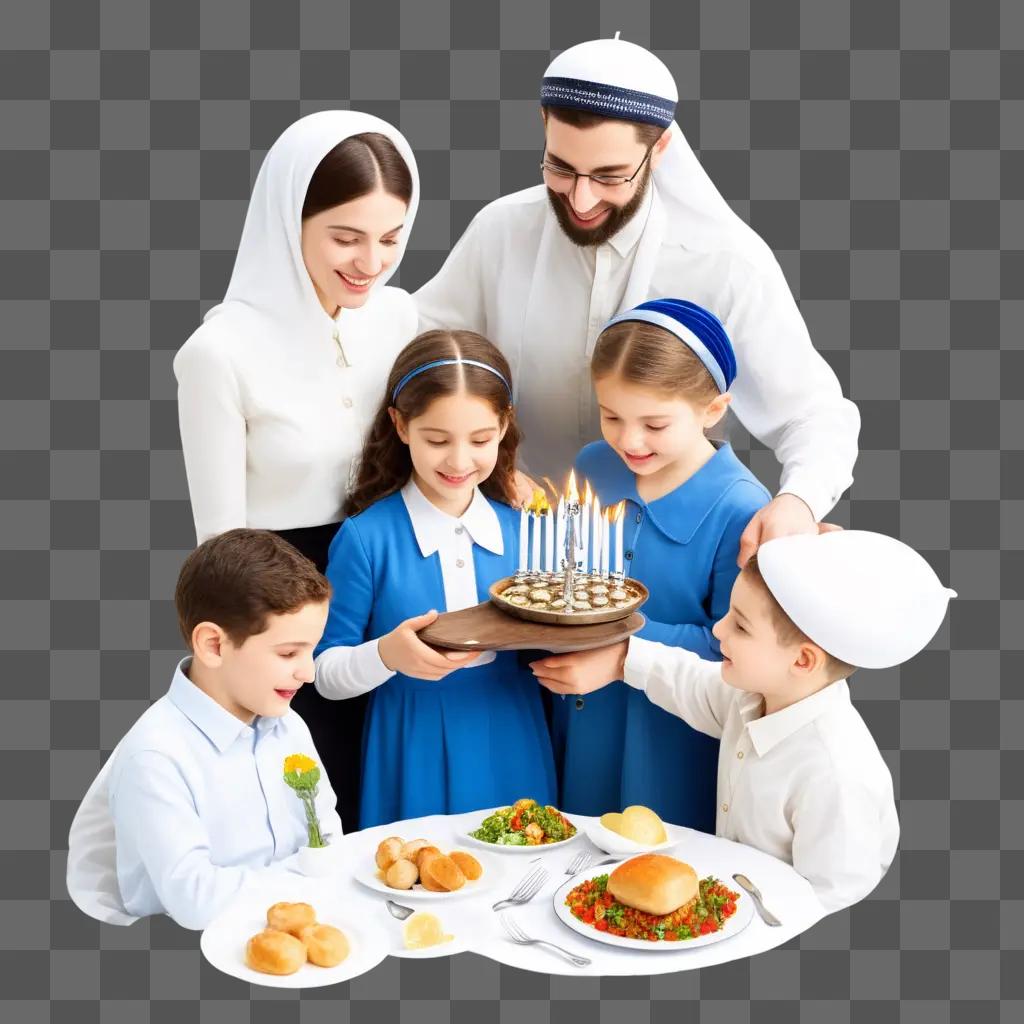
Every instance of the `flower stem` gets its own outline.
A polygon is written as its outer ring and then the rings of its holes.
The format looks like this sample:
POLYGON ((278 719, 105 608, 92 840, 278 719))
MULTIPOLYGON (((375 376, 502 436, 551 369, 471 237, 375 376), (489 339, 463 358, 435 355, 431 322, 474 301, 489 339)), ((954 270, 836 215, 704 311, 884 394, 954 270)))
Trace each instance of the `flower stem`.
POLYGON ((313 800, 313 796, 310 792, 301 794, 307 820, 308 842, 309 847, 314 848, 321 848, 325 846, 322 838, 313 800))

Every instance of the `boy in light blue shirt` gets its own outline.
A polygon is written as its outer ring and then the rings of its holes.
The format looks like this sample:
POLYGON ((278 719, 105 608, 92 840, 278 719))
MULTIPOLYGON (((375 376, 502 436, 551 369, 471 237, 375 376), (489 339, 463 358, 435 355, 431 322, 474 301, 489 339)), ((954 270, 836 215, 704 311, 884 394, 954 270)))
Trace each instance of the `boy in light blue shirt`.
MULTIPOLYGON (((306 725, 290 707, 291 698, 314 677, 313 651, 323 631, 328 610, 329 584, 297 550, 268 531, 237 529, 208 540, 185 559, 174 597, 181 630, 193 654, 178 665, 167 694, 146 711, 124 737, 82 802, 69 836, 68 889, 79 908, 103 920, 124 924, 148 914, 166 913, 185 928, 202 929, 241 892, 308 843, 304 806, 283 780, 284 758, 298 752, 320 762, 306 725)), ((323 834, 341 835, 331 784, 322 776, 316 803, 323 834)))

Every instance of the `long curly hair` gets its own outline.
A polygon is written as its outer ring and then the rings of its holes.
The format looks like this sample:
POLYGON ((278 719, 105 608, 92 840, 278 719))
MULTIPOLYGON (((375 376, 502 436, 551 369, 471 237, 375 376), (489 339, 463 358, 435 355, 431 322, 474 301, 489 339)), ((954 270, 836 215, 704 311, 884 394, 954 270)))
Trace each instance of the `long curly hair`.
POLYGON ((489 371, 475 366, 459 364, 434 367, 419 374, 406 383, 393 404, 392 396, 396 386, 409 372, 427 363, 446 358, 472 359, 495 368, 511 386, 511 371, 505 358, 493 344, 477 333, 463 330, 432 330, 419 335, 400 352, 389 375, 384 396, 368 432, 358 464, 355 482, 344 505, 344 515, 353 516, 404 486, 412 474, 413 468, 408 446, 400 439, 389 410, 395 409, 406 423, 422 415, 435 400, 461 392, 489 402, 505 431, 499 445, 496 464, 489 477, 478 486, 486 496, 513 506, 518 504, 514 482, 516 455, 521 437, 507 390, 501 380, 489 371))

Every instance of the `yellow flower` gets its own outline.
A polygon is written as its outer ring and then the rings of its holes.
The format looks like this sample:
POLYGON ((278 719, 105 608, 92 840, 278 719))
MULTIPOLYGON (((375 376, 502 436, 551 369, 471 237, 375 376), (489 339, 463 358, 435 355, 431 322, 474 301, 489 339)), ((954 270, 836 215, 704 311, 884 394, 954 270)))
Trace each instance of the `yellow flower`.
POLYGON ((291 755, 285 758, 284 765, 285 774, 293 772, 300 775, 318 768, 317 763, 307 756, 301 753, 291 755))

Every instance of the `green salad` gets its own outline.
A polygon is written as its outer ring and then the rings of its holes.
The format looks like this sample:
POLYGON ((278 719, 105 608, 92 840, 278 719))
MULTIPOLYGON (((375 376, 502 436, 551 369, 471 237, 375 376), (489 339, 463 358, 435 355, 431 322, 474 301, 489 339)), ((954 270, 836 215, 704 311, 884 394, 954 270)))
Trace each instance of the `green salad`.
POLYGON ((472 837, 484 842, 507 846, 535 846, 564 841, 573 837, 577 831, 570 821, 554 807, 541 805, 531 799, 520 799, 511 806, 503 808, 486 818, 478 829, 470 833, 472 837))

